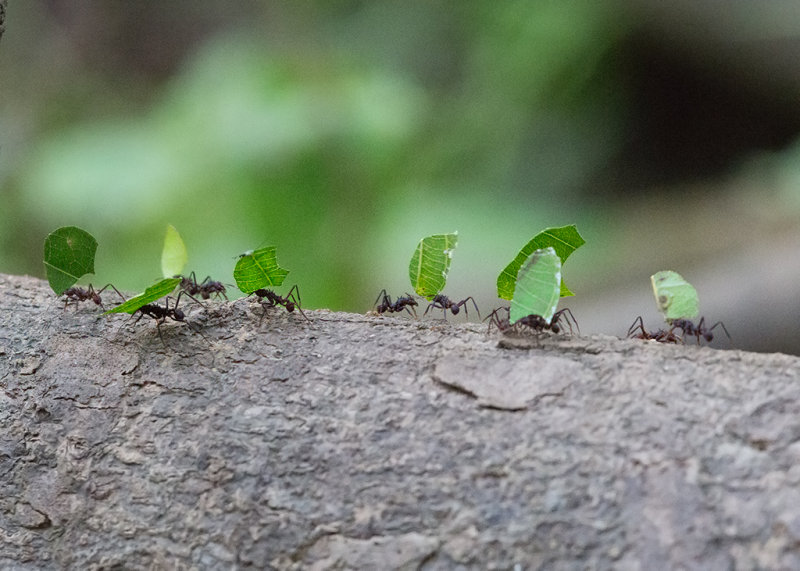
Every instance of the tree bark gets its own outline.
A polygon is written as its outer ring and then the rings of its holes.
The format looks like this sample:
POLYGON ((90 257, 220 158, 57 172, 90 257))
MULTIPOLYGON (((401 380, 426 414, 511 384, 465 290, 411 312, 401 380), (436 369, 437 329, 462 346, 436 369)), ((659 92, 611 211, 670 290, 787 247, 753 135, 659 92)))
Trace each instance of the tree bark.
POLYGON ((4 24, 5 22, 5 15, 7 7, 7 0, 0 0, 0 39, 2 39, 2 36, 5 30, 4 24))
POLYGON ((553 335, 516 339, 487 334, 485 325, 308 311, 310 322, 279 307, 266 312, 252 299, 184 306, 190 325, 168 321, 157 330, 153 320, 103 315, 91 301, 65 308, 40 279, 0 276, 0 568, 27 569, 454 569, 661 569, 800 568, 800 411, 798 358, 612 338, 553 335))

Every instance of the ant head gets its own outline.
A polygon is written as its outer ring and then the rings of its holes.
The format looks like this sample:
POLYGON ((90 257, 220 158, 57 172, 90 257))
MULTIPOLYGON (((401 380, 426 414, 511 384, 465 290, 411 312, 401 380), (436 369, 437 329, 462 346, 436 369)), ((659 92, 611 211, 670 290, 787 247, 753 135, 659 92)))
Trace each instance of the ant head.
POLYGON ((711 342, 714 338, 714 336, 712 332, 708 331, 703 334, 703 336, 707 342, 711 342))
POLYGON ((461 308, 457 305, 453 305, 451 309, 453 315, 457 315, 459 313, 460 309, 461 308))
POLYGON ((559 333, 561 329, 559 325, 556 323, 552 323, 550 329, 551 327, 552 332, 557 334, 559 333))
POLYGON ((287 302, 285 306, 288 312, 293 312, 295 308, 295 303, 291 302, 287 302))
POLYGON ((173 316, 176 321, 184 321, 185 316, 184 312, 180 309, 175 308, 174 310, 173 308, 173 316))

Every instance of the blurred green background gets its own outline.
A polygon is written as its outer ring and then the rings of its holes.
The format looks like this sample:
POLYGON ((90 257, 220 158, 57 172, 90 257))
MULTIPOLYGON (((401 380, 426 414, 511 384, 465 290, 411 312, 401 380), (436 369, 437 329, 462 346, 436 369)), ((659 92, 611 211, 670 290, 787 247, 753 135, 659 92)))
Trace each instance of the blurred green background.
POLYGON ((93 283, 139 291, 159 276, 160 251, 167 222, 177 226, 189 248, 189 270, 229 283, 237 253, 264 245, 277 245, 280 264, 291 271, 285 286, 300 285, 304 307, 367 312, 382 287, 395 296, 410 290, 406 267, 420 237, 458 229, 460 240, 445 293, 456 299, 474 295, 485 316, 496 305, 495 276, 529 238, 545 227, 577 223, 588 243, 569 260, 563 273, 577 297, 562 302, 573 309, 584 333, 622 335, 638 314, 650 328, 659 324, 648 276, 661 269, 676 269, 697 287, 706 320, 724 320, 737 348, 800 353, 800 59, 800 6, 795 2, 743 3, 692 2, 416 1, 213 2, 209 1, 42 0, 10 3, 0 53, 0 272, 43 276, 42 243, 47 233, 62 225, 81 225, 100 241, 93 283))

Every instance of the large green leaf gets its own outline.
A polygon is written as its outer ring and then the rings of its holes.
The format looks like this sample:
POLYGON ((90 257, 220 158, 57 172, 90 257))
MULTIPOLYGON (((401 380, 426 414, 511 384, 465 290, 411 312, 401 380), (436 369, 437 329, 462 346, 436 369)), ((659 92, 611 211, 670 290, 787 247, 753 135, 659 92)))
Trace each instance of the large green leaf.
MULTIPOLYGON (((547 228, 536 235, 522 248, 513 261, 504 268, 497 278, 497 293, 499 298, 509 300, 513 299, 517 276, 522 265, 535 250, 549 247, 553 248, 560 258, 562 265, 577 248, 586 243, 574 224, 561 227, 547 228)), ((574 295, 561 280, 560 291, 561 297, 574 295)))
POLYGON ((457 244, 457 232, 428 236, 420 241, 412 257, 409 267, 409 275, 412 286, 418 295, 430 300, 444 289, 449 269, 453 251, 457 244))
POLYGON ((250 294, 259 289, 264 288, 280 286, 290 271, 278 266, 275 246, 269 246, 240 256, 234 270, 234 277, 237 286, 244 294, 250 294))
POLYGON ((107 311, 103 314, 120 313, 125 313, 132 314, 141 307, 145 305, 153 302, 171 293, 181 283, 181 277, 176 278, 169 278, 163 279, 148 288, 142 293, 107 311))
POLYGON ((524 262, 518 273, 514 295, 511 301, 509 319, 511 325, 529 315, 538 315, 550 323, 558 305, 561 280, 561 259, 552 246, 547 248, 535 250, 524 262))
POLYGON ((699 302, 698 295, 694 287, 690 284, 679 274, 673 271, 660 271, 650 277, 658 309, 662 312, 667 322, 677 319, 694 319, 699 313, 699 302))
POLYGON ((49 234, 44 243, 44 263, 49 284, 55 293, 59 295, 73 285, 84 275, 88 273, 94 273, 94 262, 97 246, 97 242, 91 234, 77 227, 71 226, 60 228, 49 234))
POLYGON ((168 224, 165 236, 161 259, 162 275, 165 278, 170 278, 182 274, 188 260, 188 254, 184 243, 178 231, 170 224, 168 224))

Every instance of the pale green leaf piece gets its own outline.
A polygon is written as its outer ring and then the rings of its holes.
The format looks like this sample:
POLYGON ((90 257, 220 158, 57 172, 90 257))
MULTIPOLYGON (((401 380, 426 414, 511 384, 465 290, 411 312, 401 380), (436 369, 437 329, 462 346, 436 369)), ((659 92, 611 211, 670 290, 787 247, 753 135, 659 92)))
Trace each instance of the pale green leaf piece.
POLYGON ((660 271, 650 277, 657 306, 668 323, 675 319, 693 319, 699 315, 699 302, 698 295, 694 287, 675 271, 660 271))
POLYGON ((173 225, 168 224, 165 236, 161 260, 162 274, 164 278, 171 278, 179 275, 183 272, 188 260, 188 254, 184 243, 180 235, 173 225))
POLYGON ((412 286, 417 294, 430 301, 444 289, 453 253, 458 241, 457 231, 449 234, 441 234, 425 237, 419 243, 411 259, 409 267, 409 275, 412 286))
POLYGON ((92 235, 78 227, 70 226, 57 229, 48 235, 44 243, 44 263, 49 284, 55 293, 59 295, 72 286, 84 275, 88 273, 94 273, 94 262, 97 246, 97 242, 92 235))
POLYGON ((549 324, 557 308, 560 296, 561 274, 561 259, 552 246, 541 249, 537 249, 525 260, 518 273, 514 295, 511 301, 509 319, 511 325, 529 315, 536 315, 541 317, 549 324))
POLYGON ((176 278, 167 278, 163 279, 149 287, 142 293, 105 312, 104 315, 115 313, 125 313, 132 314, 141 307, 145 305, 156 301, 161 298, 170 294, 181 283, 181 277, 176 278))
POLYGON ((269 246, 241 255, 234 269, 234 277, 237 287, 244 293, 248 295, 259 289, 280 286, 290 271, 278 266, 275 246, 269 246))
MULTIPOLYGON (((548 228, 542 231, 535 236, 522 248, 513 261, 504 268, 497 278, 497 293, 499 298, 509 300, 513 299, 518 273, 523 264, 535 250, 548 247, 552 247, 559 256, 562 265, 574 251, 586 242, 578 231, 576 225, 572 224, 568 226, 548 228)), ((574 295, 562 281, 560 285, 560 296, 565 297, 574 295)))

